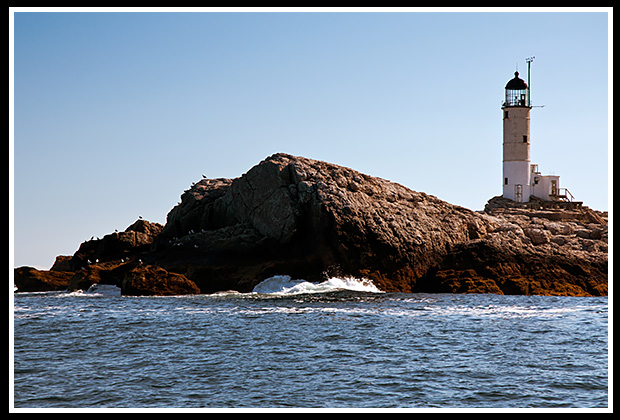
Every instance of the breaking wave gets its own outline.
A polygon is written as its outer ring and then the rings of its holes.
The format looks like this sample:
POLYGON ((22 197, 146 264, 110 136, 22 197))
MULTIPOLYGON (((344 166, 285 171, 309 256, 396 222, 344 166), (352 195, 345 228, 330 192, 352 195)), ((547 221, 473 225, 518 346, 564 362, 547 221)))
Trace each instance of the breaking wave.
POLYGON ((334 277, 320 283, 313 283, 300 279, 293 279, 287 275, 278 275, 269 278, 263 281, 254 287, 253 293, 266 294, 274 294, 285 295, 315 293, 325 293, 344 290, 351 291, 378 293, 384 293, 374 285, 370 280, 347 277, 342 278, 334 277))
POLYGON ((82 290, 78 290, 68 293, 67 296, 112 296, 121 297, 121 290, 119 287, 112 285, 94 283, 86 291, 82 290))

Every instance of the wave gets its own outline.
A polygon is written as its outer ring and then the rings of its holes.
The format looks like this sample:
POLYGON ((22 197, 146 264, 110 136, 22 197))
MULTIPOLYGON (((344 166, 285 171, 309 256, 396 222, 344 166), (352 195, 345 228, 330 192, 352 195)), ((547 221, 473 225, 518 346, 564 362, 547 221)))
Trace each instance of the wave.
POLYGON ((89 296, 121 296, 121 289, 114 285, 102 284, 94 283, 85 291, 81 290, 71 292, 67 295, 72 296, 82 296, 80 295, 89 296))
POLYGON ((319 293, 325 293, 344 290, 351 291, 375 293, 384 293, 374 285, 370 280, 347 277, 342 278, 334 277, 320 283, 314 283, 301 279, 293 279, 287 275, 278 275, 269 278, 263 281, 254 287, 253 293, 264 294, 292 295, 296 294, 319 293))

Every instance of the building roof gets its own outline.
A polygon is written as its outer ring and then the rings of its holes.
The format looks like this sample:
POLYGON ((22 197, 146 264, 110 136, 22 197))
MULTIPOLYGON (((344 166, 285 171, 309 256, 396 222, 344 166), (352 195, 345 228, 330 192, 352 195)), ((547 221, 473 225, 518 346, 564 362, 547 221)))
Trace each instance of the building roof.
POLYGON ((505 87, 506 90, 523 90, 527 89, 527 85, 524 80, 523 80, 518 77, 519 73, 517 70, 515 73, 515 77, 508 82, 505 87))

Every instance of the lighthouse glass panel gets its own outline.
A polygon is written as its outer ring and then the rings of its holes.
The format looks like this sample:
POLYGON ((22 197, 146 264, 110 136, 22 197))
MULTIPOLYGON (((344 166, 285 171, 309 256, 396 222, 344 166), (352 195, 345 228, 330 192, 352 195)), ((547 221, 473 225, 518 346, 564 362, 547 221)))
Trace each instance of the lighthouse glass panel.
POLYGON ((527 95, 528 95, 527 89, 515 90, 509 89, 505 89, 506 94, 505 99, 504 106, 513 107, 524 107, 528 106, 528 99, 527 95))

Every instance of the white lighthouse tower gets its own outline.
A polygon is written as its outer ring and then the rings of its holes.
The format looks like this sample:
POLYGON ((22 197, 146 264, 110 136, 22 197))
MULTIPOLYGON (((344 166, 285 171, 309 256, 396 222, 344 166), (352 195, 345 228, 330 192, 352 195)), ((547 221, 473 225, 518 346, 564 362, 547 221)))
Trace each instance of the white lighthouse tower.
MULTIPOLYGON (((530 161, 530 113, 531 107, 529 86, 520 78, 517 70, 514 77, 505 85, 505 99, 502 106, 503 114, 503 197, 508 198, 516 202, 528 202, 531 194, 531 185, 530 178, 531 174, 530 161)), ((529 78, 529 64, 528 60, 528 80, 529 78)))
POLYGON ((537 164, 530 164, 530 110, 532 110, 530 84, 530 66, 534 57, 526 59, 528 66, 527 83, 519 77, 518 70, 514 74, 514 78, 508 81, 505 87, 505 98, 502 106, 503 116, 503 193, 502 197, 512 200, 517 203, 529 203, 528 206, 538 206, 556 208, 580 208, 583 202, 575 201, 573 195, 565 188, 560 188, 559 175, 543 175, 539 172, 537 164))

